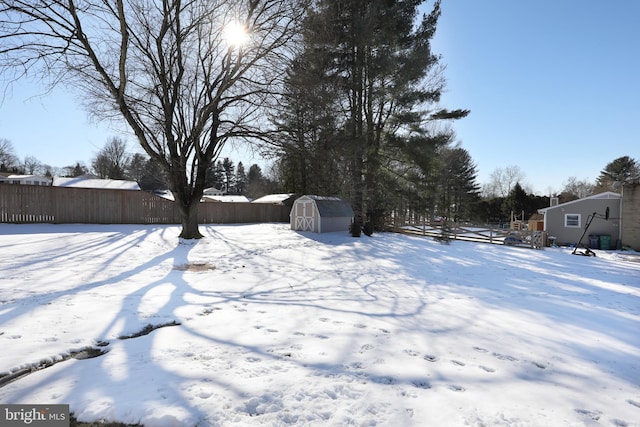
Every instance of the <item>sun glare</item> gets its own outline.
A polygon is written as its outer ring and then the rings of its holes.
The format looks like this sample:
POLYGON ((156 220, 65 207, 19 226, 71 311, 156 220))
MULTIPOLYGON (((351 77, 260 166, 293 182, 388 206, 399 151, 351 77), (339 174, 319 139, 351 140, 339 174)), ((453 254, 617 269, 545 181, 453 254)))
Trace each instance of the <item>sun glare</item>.
POLYGON ((246 26, 238 22, 234 22, 229 24, 225 28, 224 33, 224 37, 226 41, 229 45, 231 47, 237 48, 241 47, 247 43, 249 39, 249 34, 247 30, 246 26))

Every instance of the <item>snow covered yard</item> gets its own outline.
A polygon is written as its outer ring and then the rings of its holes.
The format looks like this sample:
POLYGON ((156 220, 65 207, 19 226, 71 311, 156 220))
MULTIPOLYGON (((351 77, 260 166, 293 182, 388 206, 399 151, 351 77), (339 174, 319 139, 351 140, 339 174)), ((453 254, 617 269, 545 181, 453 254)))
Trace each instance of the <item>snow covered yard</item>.
POLYGON ((41 365, 52 365, 0 385, 0 403, 68 404, 80 421, 110 420, 154 426, 343 425, 372 426, 640 426, 640 264, 615 253, 598 252, 598 258, 573 256, 565 249, 534 250, 464 242, 441 245, 427 238, 382 233, 354 240, 346 232, 319 235, 291 232, 286 224, 201 226, 206 238, 193 244, 179 244, 176 226, 0 225, 0 376, 41 365), (87 359, 69 357, 87 347, 107 353, 87 359), (150 326, 164 326, 139 337, 127 338, 150 326))

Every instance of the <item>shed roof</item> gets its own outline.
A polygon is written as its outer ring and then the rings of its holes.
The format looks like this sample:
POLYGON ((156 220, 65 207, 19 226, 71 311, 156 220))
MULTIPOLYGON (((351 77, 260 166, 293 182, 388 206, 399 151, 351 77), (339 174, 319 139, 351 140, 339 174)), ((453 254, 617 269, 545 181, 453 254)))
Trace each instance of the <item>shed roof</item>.
POLYGON ((307 197, 314 200, 318 209, 319 213, 321 217, 353 217, 354 213, 349 203, 337 197, 327 197, 312 195, 306 195, 301 198, 307 197))

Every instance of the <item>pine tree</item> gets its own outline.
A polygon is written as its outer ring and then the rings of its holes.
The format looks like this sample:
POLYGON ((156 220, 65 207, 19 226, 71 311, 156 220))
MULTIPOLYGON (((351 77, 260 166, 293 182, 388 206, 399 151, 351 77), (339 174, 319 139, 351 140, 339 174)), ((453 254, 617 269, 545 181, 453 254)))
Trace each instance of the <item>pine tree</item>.
POLYGON ((236 168, 235 187, 235 192, 238 194, 243 194, 246 190, 247 182, 247 178, 244 167, 243 163, 239 162, 236 168))
POLYGON ((600 188, 601 191, 611 191, 615 189, 614 186, 615 183, 623 183, 638 182, 640 179, 640 164, 634 159, 628 156, 624 156, 618 158, 607 164, 600 174, 596 181, 596 186, 600 188))
POLYGON ((389 141, 398 136, 412 142, 416 136, 430 141, 438 138, 437 132, 430 132, 423 126, 426 122, 462 118, 469 112, 461 110, 450 111, 435 108, 444 85, 440 75, 439 58, 431 52, 430 41, 434 34, 440 11, 440 2, 436 0, 432 12, 415 24, 420 1, 357 0, 346 2, 339 0, 320 0, 309 14, 304 27, 304 51, 292 68, 290 83, 296 96, 285 98, 289 123, 293 123, 291 135, 297 146, 296 157, 284 155, 283 166, 289 170, 291 179, 301 179, 303 188, 307 188, 307 160, 320 164, 337 164, 344 174, 326 173, 320 175, 343 178, 336 185, 343 184, 342 195, 350 198, 357 220, 379 223, 384 213, 389 193, 383 184, 394 183, 389 171, 395 166, 389 154, 397 151, 398 146, 388 147, 389 141), (318 153, 334 152, 333 161, 319 162, 318 153), (311 107, 305 104, 305 95, 312 101, 311 107), (318 143, 311 146, 313 154, 308 154, 309 142, 318 143))

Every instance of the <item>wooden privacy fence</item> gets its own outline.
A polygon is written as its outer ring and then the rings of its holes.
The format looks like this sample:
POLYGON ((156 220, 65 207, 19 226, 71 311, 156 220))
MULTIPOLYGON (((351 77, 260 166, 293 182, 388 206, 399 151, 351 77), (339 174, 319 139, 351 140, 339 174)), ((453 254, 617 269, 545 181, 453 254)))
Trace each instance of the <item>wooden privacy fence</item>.
POLYGON ((413 234, 433 237, 437 239, 448 240, 460 240, 528 247, 538 249, 543 249, 546 244, 546 232, 542 231, 528 230, 519 230, 490 228, 479 226, 463 225, 455 223, 446 227, 425 225, 416 225, 394 226, 390 227, 390 231, 408 234, 413 234))
MULTIPOLYGON (((180 224, 181 220, 178 209, 174 202, 143 191, 94 189, 41 186, 0 184, 0 222, 13 223, 86 223, 109 224, 180 224)), ((244 223, 289 222, 289 208, 280 205, 224 202, 206 202, 199 205, 198 222, 202 224, 211 223, 244 223)))

